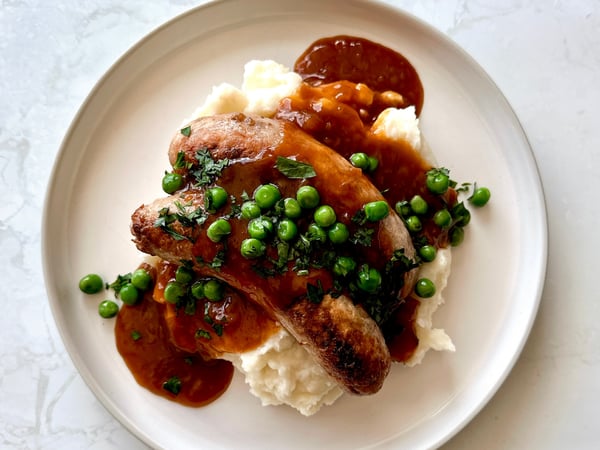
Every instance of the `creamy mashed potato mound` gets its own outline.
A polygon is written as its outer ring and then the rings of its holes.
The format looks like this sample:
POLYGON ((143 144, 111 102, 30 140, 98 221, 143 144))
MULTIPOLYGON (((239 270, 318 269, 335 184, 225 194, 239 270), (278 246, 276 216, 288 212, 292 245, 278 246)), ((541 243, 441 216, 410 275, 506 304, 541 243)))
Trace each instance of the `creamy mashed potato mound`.
MULTIPOLYGON (((313 359, 311 355, 286 331, 282 328, 258 348, 245 353, 223 355, 243 374, 252 394, 259 398, 264 406, 286 404, 296 409, 302 414, 308 416, 317 412, 323 406, 332 404, 343 394, 342 390, 313 359)), ((204 102, 187 121, 200 117, 223 113, 240 112, 272 117, 281 99, 294 93, 301 83, 301 77, 286 67, 274 61, 264 61, 252 60, 245 65, 241 89, 226 83, 215 86, 204 102)), ((406 365, 413 366, 420 363, 428 350, 455 351, 454 345, 443 329, 433 328, 432 315, 444 301, 442 294, 450 274, 451 249, 439 249, 434 262, 423 264, 420 268, 420 276, 429 278, 435 283, 436 291, 434 296, 423 301, 417 311, 415 331, 419 341, 418 347, 406 365)), ((414 107, 404 109, 388 108, 382 112, 372 126, 371 132, 384 135, 390 139, 406 142, 435 166, 435 158, 422 138, 414 107)))

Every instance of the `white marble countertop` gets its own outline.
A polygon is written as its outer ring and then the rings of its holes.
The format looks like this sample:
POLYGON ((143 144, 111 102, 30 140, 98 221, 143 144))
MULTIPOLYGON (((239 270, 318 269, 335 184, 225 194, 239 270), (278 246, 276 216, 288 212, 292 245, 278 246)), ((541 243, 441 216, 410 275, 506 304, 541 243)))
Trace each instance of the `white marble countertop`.
MULTIPOLYGON (((549 224, 549 256, 547 280, 537 320, 525 348, 510 376, 482 412, 445 446, 449 449, 530 449, 597 448, 600 443, 600 320, 600 295, 594 284, 598 277, 596 258, 600 240, 595 230, 600 218, 594 195, 600 191, 600 177, 594 171, 600 167, 600 89, 596 84, 600 76, 600 2, 593 0, 446 0, 389 0, 446 33, 480 63, 508 98, 525 128, 538 163, 546 195, 549 224)), ((79 376, 64 348, 54 324, 45 293, 40 254, 41 216, 46 186, 58 147, 80 104, 102 74, 130 46, 162 22, 202 2, 189 0, 122 1, 110 0, 79 1, 3 0, 0 6, 0 187, 2 194, 0 209, 0 298, 4 309, 0 317, 0 448, 97 449, 146 448, 105 410, 79 376)))

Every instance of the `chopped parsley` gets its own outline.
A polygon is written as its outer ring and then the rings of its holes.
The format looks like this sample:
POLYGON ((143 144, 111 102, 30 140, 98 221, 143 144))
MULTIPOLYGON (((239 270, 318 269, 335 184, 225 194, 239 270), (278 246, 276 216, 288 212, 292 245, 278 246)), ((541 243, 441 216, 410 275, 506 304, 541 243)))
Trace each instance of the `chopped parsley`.
POLYGON ((188 162, 185 161, 185 154, 183 151, 179 151, 175 162, 173 166, 173 169, 189 169, 192 167, 192 163, 188 162))
POLYGON ((180 379, 176 376, 172 376, 166 381, 162 384, 163 389, 175 395, 176 396, 180 393, 182 384, 180 379))
POLYGON ((130 334, 131 338, 135 341, 139 340, 142 336, 140 332, 136 330, 132 330, 130 334))
POLYGON ((110 284, 107 283, 105 287, 108 289, 113 289, 117 298, 119 298, 119 294, 121 289, 127 284, 131 282, 132 274, 128 273, 123 275, 118 275, 115 281, 114 281, 110 284))
POLYGON ((317 280, 317 284, 316 286, 307 282, 307 299, 312 303, 319 304, 322 300, 325 294, 326 294, 323 288, 320 280, 317 280))
POLYGON ((178 222, 184 227, 193 227, 204 224, 208 217, 208 213, 203 208, 199 207, 194 209, 190 209, 191 204, 184 205, 177 201, 173 203, 178 211, 173 214, 167 206, 159 210, 158 217, 155 222, 154 226, 162 229, 176 240, 183 240, 187 239, 193 241, 192 237, 182 234, 173 228, 173 223, 178 222))
POLYGON ((468 192, 473 184, 476 188, 476 184, 471 183, 469 182, 465 182, 460 185, 460 187, 456 188, 456 183, 454 183, 454 186, 452 186, 452 181, 451 183, 451 187, 453 187, 454 187, 456 192, 458 193, 463 192, 468 192))
POLYGON ((227 250, 225 243, 224 248, 218 251, 215 255, 212 261, 207 262, 199 255, 195 257, 197 263, 208 266, 209 267, 218 270, 222 267, 226 260, 227 250))
POLYGON ((201 338, 209 340, 212 338, 211 333, 206 330, 200 328, 196 330, 195 334, 195 338, 201 338))
POLYGON ((367 221, 366 213, 365 212, 363 208, 360 208, 354 215, 351 220, 354 223, 360 226, 363 226, 367 221))
POLYGON ((218 336, 222 336, 223 332, 223 324, 219 323, 214 323, 212 326, 215 332, 218 336))
POLYGON ((187 137, 189 137, 191 134, 191 126, 186 126, 180 130, 181 134, 187 137))
POLYGON ((356 245, 361 245, 367 247, 371 246, 373 237, 375 230, 372 228, 358 228, 354 234, 350 239, 351 242, 356 245))
POLYGON ((222 171, 229 165, 229 160, 226 158, 219 160, 214 160, 208 149, 204 148, 197 151, 196 155, 196 159, 199 165, 190 172, 194 177, 197 187, 203 187, 212 183, 221 176, 222 171))
POLYGON ((182 240, 189 239, 184 235, 181 234, 172 228, 172 223, 178 220, 178 215, 170 213, 169 207, 165 207, 160 209, 158 213, 158 217, 154 223, 154 226, 160 228, 176 240, 182 240))
POLYGON ((313 167, 309 164, 298 161, 291 159, 279 156, 276 161, 275 168, 284 175, 288 178, 293 179, 305 179, 314 177, 317 175, 313 167))

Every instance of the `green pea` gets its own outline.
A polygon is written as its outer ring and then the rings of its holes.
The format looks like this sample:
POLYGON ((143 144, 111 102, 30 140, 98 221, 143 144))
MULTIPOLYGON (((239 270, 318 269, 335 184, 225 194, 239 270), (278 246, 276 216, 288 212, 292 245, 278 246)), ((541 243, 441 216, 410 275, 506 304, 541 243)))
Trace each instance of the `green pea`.
POLYGON ((94 294, 100 292, 104 286, 104 282, 100 276, 96 274, 88 274, 81 278, 79 282, 79 287, 81 291, 87 294, 94 294))
POLYGON ((206 209, 210 212, 214 212, 222 207, 226 204, 228 199, 228 195, 227 191, 223 188, 219 186, 215 186, 207 189, 206 194, 206 199, 207 205, 206 209))
POLYGON ((327 230, 327 235, 330 241, 334 244, 341 244, 347 241, 349 237, 349 231, 346 225, 340 222, 337 222, 327 230))
POLYGON ((399 216, 404 218, 409 216, 412 212, 412 210, 408 201, 404 200, 396 203, 395 208, 395 210, 399 216))
POLYGON ((315 223, 311 223, 307 229, 307 235, 311 241, 317 241, 322 243, 326 242, 327 238, 327 233, 325 230, 315 223))
POLYGON ((284 241, 289 241, 295 238, 298 233, 298 229, 296 223, 289 219, 283 219, 278 223, 277 230, 277 234, 280 239, 284 241))
POLYGON ((445 229, 449 228, 452 223, 452 216, 448 210, 446 209, 441 209, 434 214, 433 219, 434 223, 438 226, 443 229, 445 229))
POLYGON ((131 283, 127 283, 122 286, 119 292, 119 295, 123 303, 129 305, 134 305, 138 300, 139 296, 139 292, 135 286, 131 283))
POLYGON ((248 233, 250 237, 262 240, 266 239, 272 233, 274 228, 273 223, 269 220, 263 217, 261 217, 254 219, 250 220, 247 227, 248 233))
POLYGON ((167 283, 164 290, 164 297, 167 302, 174 304, 178 303, 186 294, 186 290, 184 286, 180 283, 175 281, 167 283))
POLYGON ((240 252, 243 257, 247 259, 254 259, 263 256, 266 250, 266 246, 261 240, 254 238, 249 238, 242 241, 240 249, 240 252))
POLYGON ((357 286, 362 290, 368 293, 372 293, 376 292, 381 285, 382 279, 381 275, 377 269, 371 268, 367 265, 363 265, 359 271, 358 276, 357 282, 357 286))
POLYGON ((433 169, 427 172, 426 181, 426 185, 429 190, 434 194, 440 195, 444 193, 448 190, 450 184, 450 180, 446 170, 440 169, 433 169))
POLYGON ((162 190, 168 194, 172 194, 181 188, 183 184, 183 177, 177 173, 170 172, 165 174, 162 180, 162 190))
POLYGON ((131 279, 131 283, 138 289, 142 291, 145 291, 149 289, 153 282, 152 277, 148 271, 142 268, 139 268, 132 273, 131 279))
POLYGON ((372 222, 380 221, 389 215, 389 208, 388 204, 384 201, 373 201, 365 204, 363 208, 367 219, 372 222))
POLYGON ((427 213, 428 209, 428 205, 425 199, 419 195, 415 195, 410 201, 410 206, 413 212, 418 215, 423 215, 427 213))
POLYGON ((419 250, 419 255, 423 261, 428 262, 430 262, 434 260, 437 254, 437 251, 435 246, 429 245, 423 245, 419 250))
POLYGON ((451 213, 453 219, 456 226, 462 227, 466 226, 470 222, 471 216, 470 212, 466 208, 463 202, 460 202, 453 207, 451 213))
POLYGON ((481 207, 487 204, 491 196, 490 190, 486 187, 478 187, 469 198, 470 203, 477 207, 481 207))
POLYGON ((116 316, 119 310, 119 306, 114 301, 110 300, 103 300, 98 306, 98 312, 100 316, 107 319, 116 316))
POLYGON ((256 203, 261 209, 269 209, 273 207, 281 198, 281 194, 278 187, 272 184, 267 184, 258 186, 254 192, 253 196, 256 203))
POLYGON ((336 214, 334 210, 331 206, 327 205, 320 205, 315 211, 313 216, 315 223, 321 227, 326 228, 334 224, 336 220, 336 214))
POLYGON ((192 286, 190 290, 191 293, 193 297, 197 299, 201 299, 205 297, 204 290, 204 282, 200 281, 196 281, 192 286))
POLYGON ((296 194, 296 198, 298 202, 303 209, 310 209, 314 208, 319 205, 320 200, 320 196, 316 188, 309 186, 303 186, 298 189, 296 194))
POLYGON ((180 283, 184 285, 191 283, 194 278, 194 274, 193 270, 185 266, 179 266, 176 271, 175 276, 175 280, 180 283))
POLYGON ((213 279, 207 281, 204 285, 203 292, 204 290, 204 295, 208 300, 217 302, 223 299, 224 288, 223 284, 218 281, 213 279))
POLYGON ((334 262, 333 271, 335 275, 340 276, 346 276, 356 270, 357 263, 353 258, 346 256, 338 256, 334 262))
POLYGON ((369 156, 369 163, 368 170, 369 172, 373 172, 377 169, 379 162, 377 158, 369 156))
POLYGON ((302 209, 299 203, 296 199, 292 198, 286 198, 283 203, 284 213, 286 217, 291 219, 295 219, 300 217, 302 213, 302 209))
POLYGON ((247 201, 242 204, 241 209, 241 214, 244 219, 251 219, 259 217, 261 214, 261 208, 257 205, 255 201, 247 201))
POLYGON ((414 290, 417 295, 422 298, 430 298, 435 294, 436 290, 435 284, 431 280, 427 278, 422 278, 417 281, 415 285, 414 290))
POLYGON ((453 227, 450 232, 449 237, 450 245, 454 247, 458 246, 463 242, 464 238, 464 229, 461 227, 453 227))
POLYGON ((413 233, 417 233, 421 231, 422 229, 422 223, 418 216, 414 215, 407 217, 406 220, 406 226, 409 232, 413 233))
POLYGON ((226 220, 221 218, 213 222, 207 229, 207 236, 211 241, 216 243, 221 241, 223 237, 228 236, 231 232, 231 227, 230 223, 226 220))
POLYGON ((369 166, 369 157, 366 153, 360 152, 359 153, 355 153, 351 155, 349 159, 352 165, 360 169, 364 170, 368 170, 369 166))

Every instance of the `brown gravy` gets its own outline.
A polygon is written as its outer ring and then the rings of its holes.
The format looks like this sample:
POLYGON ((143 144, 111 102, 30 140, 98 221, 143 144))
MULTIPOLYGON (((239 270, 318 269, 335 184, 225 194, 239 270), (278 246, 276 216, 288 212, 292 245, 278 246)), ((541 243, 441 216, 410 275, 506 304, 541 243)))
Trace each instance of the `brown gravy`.
POLYGON ((197 353, 192 353, 180 350, 172 343, 164 319, 164 310, 165 306, 153 300, 152 292, 148 292, 140 303, 134 306, 123 306, 118 314, 115 329, 115 333, 117 348, 134 377, 139 384, 155 394, 188 406, 202 406, 212 402, 225 392, 229 385, 233 375, 233 367, 231 363, 220 359, 206 360, 197 353), (165 383, 175 378, 180 381, 180 390, 176 395, 165 388, 165 383), (140 338, 134 339, 134 335, 140 338))
POLYGON ((405 100, 404 106, 414 105, 418 115, 422 109, 424 97, 424 92, 418 73, 409 61, 402 55, 382 45, 363 38, 342 35, 320 39, 311 44, 296 61, 294 70, 302 76, 305 82, 311 85, 316 86, 343 80, 365 84, 375 91, 379 92, 392 91, 401 94, 405 100))

